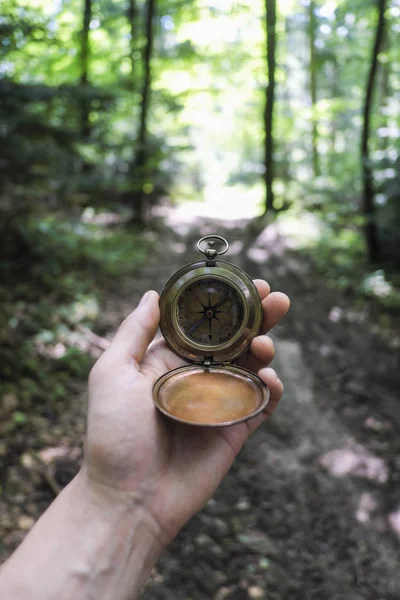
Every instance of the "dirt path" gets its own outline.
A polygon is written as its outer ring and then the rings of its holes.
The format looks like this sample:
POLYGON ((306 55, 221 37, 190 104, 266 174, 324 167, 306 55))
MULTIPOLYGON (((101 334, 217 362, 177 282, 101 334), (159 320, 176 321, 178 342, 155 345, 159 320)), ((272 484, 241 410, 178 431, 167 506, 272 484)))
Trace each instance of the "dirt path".
MULTIPOLYGON (((180 266, 196 258, 195 243, 200 236, 217 231, 229 239, 232 247, 227 259, 246 269, 252 276, 268 279, 273 288, 287 292, 292 298, 292 311, 273 334, 277 348, 275 366, 285 384, 285 397, 275 416, 249 440, 216 495, 199 515, 191 520, 163 556, 143 594, 144 600, 207 600, 266 598, 270 600, 397 600, 400 596, 398 541, 400 534, 400 462, 398 458, 400 414, 395 395, 399 380, 398 358, 392 348, 393 340, 374 331, 373 315, 355 312, 349 300, 327 289, 323 282, 316 280, 306 262, 287 247, 286 241, 272 228, 260 235, 246 231, 243 224, 196 222, 196 229, 178 221, 172 221, 170 230, 159 235, 154 250, 134 281, 129 281, 107 301, 99 334, 108 336, 148 288, 160 289, 169 276, 180 266)), ((81 432, 83 420, 81 402, 79 412, 77 437, 81 432)), ((71 427, 75 417, 72 413, 65 427, 71 427)))

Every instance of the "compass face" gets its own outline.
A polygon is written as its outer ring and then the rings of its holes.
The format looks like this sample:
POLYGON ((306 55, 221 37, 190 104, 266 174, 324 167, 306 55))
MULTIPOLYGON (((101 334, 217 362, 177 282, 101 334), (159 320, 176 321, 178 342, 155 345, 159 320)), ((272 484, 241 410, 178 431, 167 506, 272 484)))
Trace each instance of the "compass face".
POLYGON ((188 285, 182 292, 178 300, 177 309, 177 315, 179 326, 186 337, 196 343, 207 346, 216 346, 230 341, 241 328, 244 316, 243 302, 238 292, 230 285, 222 280, 211 278, 205 278, 188 285))

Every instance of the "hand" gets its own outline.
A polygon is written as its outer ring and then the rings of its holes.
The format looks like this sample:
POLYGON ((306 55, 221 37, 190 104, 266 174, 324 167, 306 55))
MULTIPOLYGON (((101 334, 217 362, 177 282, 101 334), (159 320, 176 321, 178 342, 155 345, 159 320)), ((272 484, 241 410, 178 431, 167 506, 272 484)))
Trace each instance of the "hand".
MULTIPOLYGON (((159 321, 158 294, 148 291, 137 308, 123 323, 109 348, 97 362, 90 375, 88 426, 84 464, 80 472, 54 501, 9 560, 2 566, 0 574, 0 597, 27 600, 75 599, 124 600, 136 598, 163 548, 190 517, 201 508, 214 492, 249 434, 265 420, 267 414, 260 415, 249 421, 226 428, 203 428, 183 425, 166 418, 157 412, 152 400, 152 387, 158 377, 183 363, 161 340, 149 345, 155 334, 159 321)), ((273 343, 266 335, 253 339, 250 352, 242 365, 257 372, 270 388, 269 415, 274 411, 282 394, 283 386, 272 369, 266 368, 274 354, 273 343)), ((285 295, 277 293, 270 294, 266 282, 256 281, 264 307, 263 333, 267 331, 287 312, 289 301, 285 295)))
MULTIPOLYGON (((133 504, 140 505, 153 522, 164 545, 168 543, 188 519, 205 504, 217 488, 248 436, 274 412, 283 392, 283 386, 273 370, 267 367, 274 355, 273 341, 264 334, 256 337, 247 356, 239 361, 241 365, 257 373, 270 389, 270 401, 265 412, 249 421, 225 428, 203 428, 184 425, 164 417, 155 408, 152 398, 152 385, 164 373, 186 363, 169 349, 164 340, 155 341, 149 346, 155 335, 159 322, 158 295, 151 290, 145 294, 139 305, 122 324, 110 346, 95 365, 90 375, 88 425, 83 473, 89 485, 98 490, 111 491, 114 503, 118 497, 125 503, 128 497, 133 504)), ((282 318, 289 308, 289 298, 278 292, 271 293, 266 281, 256 280, 256 284, 260 294, 264 311, 262 334, 266 333, 282 318)))

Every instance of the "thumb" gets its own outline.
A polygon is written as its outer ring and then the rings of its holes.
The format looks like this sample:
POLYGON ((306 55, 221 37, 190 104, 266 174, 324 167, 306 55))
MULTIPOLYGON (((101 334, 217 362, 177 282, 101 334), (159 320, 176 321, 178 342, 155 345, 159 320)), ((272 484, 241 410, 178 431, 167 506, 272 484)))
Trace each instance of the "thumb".
POLYGON ((144 295, 136 309, 125 319, 119 328, 110 346, 110 351, 124 354, 133 358, 140 364, 148 347, 155 335, 159 324, 160 315, 159 306, 159 295, 154 291, 148 291, 144 295))

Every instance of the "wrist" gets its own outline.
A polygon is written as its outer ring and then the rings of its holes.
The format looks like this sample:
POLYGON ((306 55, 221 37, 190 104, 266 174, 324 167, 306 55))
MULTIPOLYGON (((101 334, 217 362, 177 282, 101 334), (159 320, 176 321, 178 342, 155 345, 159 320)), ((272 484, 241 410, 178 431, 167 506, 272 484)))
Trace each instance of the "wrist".
POLYGON ((133 490, 121 490, 115 487, 97 481, 89 476, 84 465, 69 486, 75 499, 74 502, 80 502, 84 499, 88 509, 92 510, 100 520, 118 522, 122 521, 128 526, 135 527, 140 523, 142 530, 146 532, 146 536, 149 540, 153 540, 156 548, 161 553, 170 540, 169 536, 164 536, 163 532, 157 519, 150 510, 151 502, 151 495, 148 490, 140 488, 133 490))
POLYGON ((95 503, 102 507, 106 512, 111 509, 121 511, 128 519, 130 514, 135 521, 139 518, 153 536, 161 552, 170 543, 184 522, 180 525, 176 526, 174 517, 166 518, 165 509, 166 500, 160 497, 160 491, 164 492, 165 488, 161 479, 157 478, 143 480, 135 487, 130 489, 110 483, 102 477, 98 477, 96 471, 91 470, 85 463, 75 479, 78 485, 82 487, 95 503))
POLYGON ((2 568, 0 579, 0 595, 26 600, 46 600, 57 597, 61 600, 79 599, 84 600, 91 598, 121 600, 136 598, 164 546, 160 538, 156 522, 137 496, 102 486, 89 480, 83 469, 60 495, 39 520, 18 549, 2 568))
POLYGON ((146 507, 146 495, 141 490, 125 492, 99 483, 89 478, 84 467, 64 491, 68 492, 70 505, 74 508, 76 534, 80 541, 81 549, 78 568, 92 594, 94 589, 98 590, 96 598, 101 599, 116 598, 114 599, 136 598, 165 546, 157 521, 146 507))

